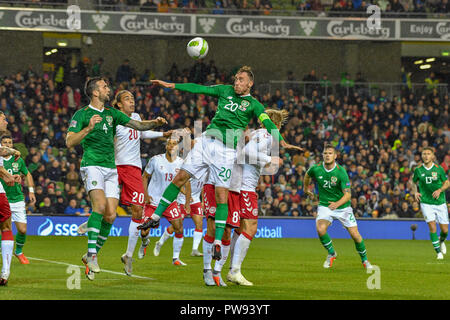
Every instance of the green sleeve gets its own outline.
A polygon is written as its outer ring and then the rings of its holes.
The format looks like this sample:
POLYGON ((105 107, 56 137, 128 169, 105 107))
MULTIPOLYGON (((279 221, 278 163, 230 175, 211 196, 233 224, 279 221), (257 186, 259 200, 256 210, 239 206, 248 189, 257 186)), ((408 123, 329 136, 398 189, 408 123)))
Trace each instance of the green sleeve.
POLYGON ((315 165, 314 165, 310 167, 306 173, 306 174, 312 178, 313 179, 315 178, 314 171, 315 165))
POLYGON ((261 103, 257 102, 254 105, 254 113, 255 115, 260 121, 271 135, 275 137, 278 141, 284 140, 275 124, 271 121, 269 116, 265 113, 264 107, 261 103))
POLYGON ((440 181, 445 182, 448 178, 446 174, 444 169, 440 166, 439 167, 439 175, 440 181))
POLYGON ((115 125, 126 125, 131 119, 131 118, 121 111, 114 108, 112 108, 112 109, 114 113, 114 117, 115 125))
POLYGON ((20 165, 20 172, 24 174, 25 175, 29 174, 28 173, 28 170, 24 161, 21 157, 18 161, 20 165))
POLYGON ((176 84, 175 85, 175 89, 192 93, 199 94, 203 94, 216 97, 220 96, 220 94, 222 90, 223 85, 204 86, 192 83, 178 83, 176 84))
POLYGON ((349 189, 351 187, 351 183, 350 182, 349 177, 346 171, 342 168, 341 170, 340 185, 340 186, 342 190, 349 189))
POLYGON ((74 114, 70 122, 68 130, 70 132, 76 132, 74 133, 80 132, 84 127, 84 123, 83 125, 84 119, 82 109, 80 109, 74 114))
POLYGON ((414 183, 417 183, 418 179, 418 176, 417 167, 414 171, 413 177, 412 179, 414 183))

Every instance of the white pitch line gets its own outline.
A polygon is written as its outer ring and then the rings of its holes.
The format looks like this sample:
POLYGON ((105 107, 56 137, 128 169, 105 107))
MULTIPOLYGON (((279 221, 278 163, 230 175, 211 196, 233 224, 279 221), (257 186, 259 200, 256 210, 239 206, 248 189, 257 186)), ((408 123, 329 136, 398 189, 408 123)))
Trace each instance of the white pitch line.
MULTIPOLYGON (((28 259, 33 260, 41 261, 50 263, 62 265, 79 267, 80 268, 84 268, 84 266, 81 266, 67 263, 56 261, 48 260, 39 258, 27 257, 28 259)), ((101 269, 101 272, 104 272, 129 277, 129 276, 123 273, 113 271, 104 269, 101 269)), ((148 277, 135 275, 131 275, 131 277, 142 279, 152 280, 156 280, 156 279, 148 277)))

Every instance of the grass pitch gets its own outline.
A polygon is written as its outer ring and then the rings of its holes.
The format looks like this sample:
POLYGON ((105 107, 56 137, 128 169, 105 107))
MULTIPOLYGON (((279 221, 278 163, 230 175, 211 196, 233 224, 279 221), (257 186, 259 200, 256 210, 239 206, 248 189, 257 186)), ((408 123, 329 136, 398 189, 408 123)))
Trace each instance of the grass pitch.
MULTIPOLYGON (((9 282, 7 287, 0 288, 2 299, 20 300, 37 299, 56 300, 89 299, 112 300, 116 299, 175 300, 268 300, 333 299, 358 300, 369 299, 450 299, 450 293, 448 289, 450 269, 450 256, 446 256, 444 260, 438 261, 430 241, 408 240, 365 240, 369 259, 372 263, 380 268, 380 289, 368 289, 367 283, 372 274, 368 274, 362 265, 351 239, 333 239, 338 256, 332 269, 324 269, 322 265, 327 254, 317 239, 253 239, 241 272, 246 278, 254 283, 254 287, 242 287, 228 282, 228 287, 208 287, 204 285, 202 276, 203 262, 202 257, 191 257, 192 238, 185 238, 181 258, 188 266, 176 267, 171 264, 172 250, 172 239, 168 240, 161 250, 160 256, 154 257, 152 251, 156 239, 152 238, 145 258, 138 261, 136 248, 133 266, 134 277, 125 276, 120 258, 126 249, 127 237, 110 237, 99 255, 99 264, 104 271, 96 275, 95 282, 85 279, 81 257, 87 247, 86 237, 48 237, 28 236, 24 252, 30 260, 30 265, 22 265, 13 257, 9 282), (80 277, 76 273, 78 269, 69 265, 80 266, 80 277), (80 279, 78 290, 76 278, 80 279)), ((229 265, 228 261, 221 274, 225 281, 229 265)))

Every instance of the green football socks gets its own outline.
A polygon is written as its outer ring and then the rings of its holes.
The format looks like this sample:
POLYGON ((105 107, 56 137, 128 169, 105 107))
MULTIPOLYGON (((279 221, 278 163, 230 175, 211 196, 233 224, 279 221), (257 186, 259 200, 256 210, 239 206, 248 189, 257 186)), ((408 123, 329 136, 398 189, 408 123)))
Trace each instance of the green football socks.
POLYGON ((19 232, 17 232, 15 239, 16 244, 15 253, 17 255, 19 255, 23 253, 22 251, 26 241, 26 234, 23 234, 19 232))
POLYGON ((226 221, 228 216, 228 205, 227 203, 223 204, 219 203, 217 205, 217 209, 215 215, 215 241, 221 241, 222 238, 225 230, 226 221))
POLYGON ((447 239, 448 233, 446 233, 441 231, 440 236, 440 237, 439 241, 442 242, 443 242, 447 239))
POLYGON ((440 247, 440 243, 439 238, 436 232, 434 233, 430 232, 430 238, 434 248, 437 253, 439 253, 441 252, 440 247))
POLYGON ((164 212, 177 197, 180 191, 180 187, 179 189, 175 184, 171 183, 170 183, 168 187, 166 188, 156 209, 154 213, 160 217, 161 217, 164 212))
POLYGON ((355 246, 357 251, 360 256, 362 262, 364 263, 367 259, 367 254, 365 244, 363 239, 360 243, 357 243, 355 240, 355 246))
POLYGON ((101 224, 100 232, 99 232, 96 244, 96 248, 97 252, 98 253, 103 246, 107 239, 111 230, 112 226, 113 225, 109 223, 102 219, 101 224))
POLYGON ((88 254, 90 255, 95 254, 97 253, 97 249, 96 249, 98 236, 100 232, 102 223, 102 215, 96 212, 92 212, 88 220, 87 229, 88 227, 88 254))
POLYGON ((325 233, 325 235, 319 237, 320 240, 325 249, 327 250, 330 255, 334 255, 335 253, 335 251, 333 246, 332 241, 328 233, 325 233))

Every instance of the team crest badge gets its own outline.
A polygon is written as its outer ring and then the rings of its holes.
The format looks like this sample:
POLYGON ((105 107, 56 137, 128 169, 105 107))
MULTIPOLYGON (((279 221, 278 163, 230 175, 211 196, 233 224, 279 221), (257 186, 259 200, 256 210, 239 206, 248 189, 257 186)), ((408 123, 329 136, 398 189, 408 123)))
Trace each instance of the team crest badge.
POLYGON ((432 172, 432 178, 433 180, 437 180, 437 172, 432 172))
POLYGON ((240 105, 239 108, 242 111, 246 111, 246 108, 251 104, 246 100, 242 100, 240 105))
POLYGON ((18 171, 19 167, 19 164, 17 162, 14 162, 13 164, 12 162, 12 166, 14 171, 18 171))
POLYGON ((113 117, 111 116, 106 116, 106 120, 109 126, 112 126, 113 121, 113 117))
POLYGON ((92 185, 95 186, 97 185, 97 181, 92 181, 92 185))
POLYGON ((258 208, 257 210, 256 208, 252 210, 252 213, 254 216, 258 216, 258 208))
POLYGON ((331 185, 336 185, 337 179, 337 177, 333 176, 332 176, 330 180, 331 180, 331 185))

